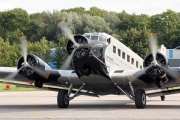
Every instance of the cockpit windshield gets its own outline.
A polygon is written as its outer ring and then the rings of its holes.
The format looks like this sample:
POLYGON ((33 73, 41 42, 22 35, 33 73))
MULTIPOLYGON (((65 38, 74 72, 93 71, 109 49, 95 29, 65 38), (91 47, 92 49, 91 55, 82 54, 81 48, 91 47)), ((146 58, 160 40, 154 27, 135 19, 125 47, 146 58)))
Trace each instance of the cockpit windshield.
POLYGON ((107 37, 101 34, 94 33, 88 34, 86 32, 85 36, 90 40, 95 41, 105 42, 107 38, 107 37))
POLYGON ((91 39, 89 40, 97 40, 98 42, 98 36, 91 36, 91 39))

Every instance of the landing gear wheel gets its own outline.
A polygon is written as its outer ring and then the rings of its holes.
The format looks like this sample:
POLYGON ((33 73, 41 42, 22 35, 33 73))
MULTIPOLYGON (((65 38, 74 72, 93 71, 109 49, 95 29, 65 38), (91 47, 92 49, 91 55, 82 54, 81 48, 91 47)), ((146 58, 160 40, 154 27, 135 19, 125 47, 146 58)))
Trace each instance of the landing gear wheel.
POLYGON ((145 108, 146 104, 146 95, 144 90, 140 89, 138 89, 137 91, 136 89, 135 96, 135 102, 136 108, 145 108))
POLYGON ((165 101, 165 96, 159 96, 161 97, 161 101, 165 101))
POLYGON ((67 108, 69 105, 69 98, 68 100, 69 97, 67 93, 69 92, 66 90, 59 90, 57 97, 57 101, 59 109, 60 108, 67 108))
POLYGON ((43 84, 44 83, 40 80, 34 80, 34 83, 36 87, 42 88, 43 84))

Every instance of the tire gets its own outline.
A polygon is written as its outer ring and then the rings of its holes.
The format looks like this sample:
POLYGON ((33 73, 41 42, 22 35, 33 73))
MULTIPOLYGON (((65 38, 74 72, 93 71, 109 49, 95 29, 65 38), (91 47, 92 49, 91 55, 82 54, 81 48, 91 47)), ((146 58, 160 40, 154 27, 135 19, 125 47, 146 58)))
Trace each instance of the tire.
POLYGON ((35 80, 34 83, 36 87, 41 88, 43 87, 43 81, 39 80, 35 80))
POLYGON ((135 102, 136 108, 141 108, 139 109, 145 108, 146 104, 146 95, 144 90, 140 89, 138 89, 137 91, 136 89, 135 96, 135 102))
POLYGON ((69 106, 69 102, 68 98, 69 98, 67 93, 69 92, 65 90, 61 90, 58 92, 57 99, 57 103, 59 108, 67 108, 69 106))
POLYGON ((161 101, 165 101, 165 96, 159 96, 161 97, 161 101))

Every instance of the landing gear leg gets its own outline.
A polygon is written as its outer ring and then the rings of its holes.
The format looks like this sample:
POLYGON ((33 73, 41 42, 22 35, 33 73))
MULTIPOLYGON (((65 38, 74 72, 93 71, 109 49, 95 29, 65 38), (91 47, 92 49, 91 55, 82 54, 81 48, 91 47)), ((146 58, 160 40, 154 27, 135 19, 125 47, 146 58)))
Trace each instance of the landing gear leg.
POLYGON ((74 93, 74 94, 71 98, 70 96, 72 89, 73 85, 71 84, 69 88, 69 90, 59 90, 57 97, 57 103, 59 108, 67 108, 69 105, 69 101, 73 99, 77 96, 78 96, 78 95, 82 89, 85 85, 83 82, 83 85, 78 89, 76 93, 74 93))
POLYGON ((135 102, 136 108, 145 108, 146 104, 146 96, 145 91, 141 89, 137 89, 135 93, 135 102))
POLYGON ((159 96, 161 97, 161 101, 165 101, 165 96, 159 96))

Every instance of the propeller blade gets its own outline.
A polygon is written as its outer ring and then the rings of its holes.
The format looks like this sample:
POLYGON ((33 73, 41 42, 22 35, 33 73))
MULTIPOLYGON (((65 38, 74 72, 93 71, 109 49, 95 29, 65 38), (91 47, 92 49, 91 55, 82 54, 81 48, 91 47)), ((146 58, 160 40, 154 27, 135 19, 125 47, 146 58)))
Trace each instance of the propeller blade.
POLYGON ((142 75, 147 73, 145 72, 151 67, 153 66, 151 65, 148 66, 141 70, 136 73, 135 72, 135 77, 138 78, 142 76, 142 75))
POLYGON ((157 47, 157 35, 154 33, 152 33, 148 36, 149 40, 150 46, 153 57, 154 61, 156 61, 157 47))
POLYGON ((170 69, 159 64, 156 66, 158 66, 165 71, 165 73, 171 77, 172 78, 176 80, 177 80, 179 75, 178 74, 176 71, 170 69))
POLYGON ((23 66, 15 72, 9 75, 2 79, 6 80, 10 80, 14 78, 19 72, 20 71, 22 70, 23 66))
POLYGON ((68 27, 67 22, 66 24, 63 20, 62 22, 58 23, 58 25, 57 25, 66 35, 74 44, 74 45, 78 47, 80 45, 75 41, 74 36, 72 33, 71 29, 68 27))
POLYGON ((61 67, 62 70, 66 70, 69 66, 71 62, 73 56, 76 50, 75 48, 70 55, 69 55, 64 63, 61 67))
POLYGON ((26 36, 22 36, 19 38, 21 42, 21 47, 22 53, 24 60, 25 64, 27 61, 27 53, 28 53, 27 49, 27 45, 26 36))
POLYGON ((50 73, 46 71, 42 70, 32 66, 28 65, 28 67, 35 71, 37 74, 46 79, 48 78, 50 73))

